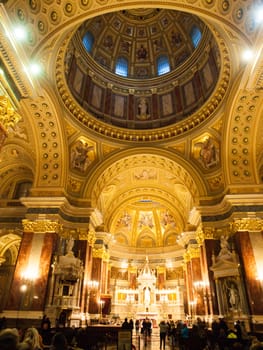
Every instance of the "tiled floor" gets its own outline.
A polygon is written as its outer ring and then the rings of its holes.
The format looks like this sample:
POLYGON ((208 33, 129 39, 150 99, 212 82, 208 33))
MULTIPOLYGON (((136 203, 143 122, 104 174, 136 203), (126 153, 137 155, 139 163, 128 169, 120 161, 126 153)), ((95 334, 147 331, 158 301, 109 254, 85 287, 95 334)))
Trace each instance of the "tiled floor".
MULTIPOLYGON (((152 331, 152 335, 146 339, 145 338, 143 335, 139 335, 133 334, 133 338, 132 342, 136 349, 137 350, 160 350, 160 343, 159 330, 158 328, 154 328, 152 331)), ((171 348, 169 342, 169 340, 166 340, 166 343, 165 350, 170 350, 171 348)), ((176 347, 174 347, 174 350, 179 349, 176 347)))

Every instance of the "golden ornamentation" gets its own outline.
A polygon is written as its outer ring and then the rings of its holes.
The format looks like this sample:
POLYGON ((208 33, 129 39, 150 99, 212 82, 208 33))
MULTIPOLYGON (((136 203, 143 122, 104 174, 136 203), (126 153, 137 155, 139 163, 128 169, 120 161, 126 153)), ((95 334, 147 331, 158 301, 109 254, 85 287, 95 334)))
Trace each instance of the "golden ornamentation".
POLYGON ((43 233, 52 232, 56 232, 56 233, 60 231, 62 227, 62 225, 57 222, 49 220, 41 220, 31 221, 27 219, 23 219, 25 220, 22 220, 23 230, 25 232, 43 233))
POLYGON ((158 266, 157 268, 157 272, 158 274, 165 273, 166 269, 164 266, 158 266))
POLYGON ((196 238, 199 245, 202 245, 205 240, 208 239, 214 239, 215 237, 215 232, 216 232, 215 228, 211 227, 203 227, 199 226, 196 232, 196 238))
POLYGON ((96 235, 95 231, 91 230, 90 230, 88 234, 88 241, 89 245, 93 247, 95 243, 96 239, 96 235))
POLYGON ((65 107, 69 110, 70 113, 84 125, 90 129, 107 137, 115 139, 129 141, 133 140, 137 141, 150 142, 157 140, 166 140, 189 131, 193 126, 195 127, 200 124, 219 108, 226 92, 230 77, 229 61, 229 57, 227 49, 224 43, 218 32, 212 34, 214 34, 220 46, 220 51, 225 53, 222 57, 222 76, 217 89, 214 94, 207 102, 202 109, 190 116, 184 124, 179 123, 170 127, 161 128, 160 132, 158 129, 148 131, 138 130, 134 131, 122 130, 108 124, 106 126, 98 120, 90 117, 89 113, 79 107, 76 103, 71 94, 67 85, 65 76, 61 67, 64 67, 64 58, 66 54, 70 37, 62 43, 65 45, 61 47, 56 64, 57 70, 56 76, 58 89, 65 107))
POLYGON ((232 232, 245 231, 262 231, 263 229, 263 220, 258 218, 242 218, 244 219, 240 219, 234 220, 234 221, 231 225, 231 230, 232 232))
POLYGON ((15 124, 17 124, 21 119, 20 115, 17 113, 15 111, 8 97, 6 96, 0 96, 0 123, 4 130, 8 131, 9 128, 14 128, 15 124))
POLYGON ((136 274, 137 272, 137 268, 132 266, 129 266, 128 269, 129 273, 133 273, 136 274))
POLYGON ((104 247, 101 248, 97 248, 99 249, 93 248, 92 252, 92 256, 95 258, 101 258, 104 262, 108 262, 109 260, 110 255, 109 254, 105 249, 104 247))
POLYGON ((200 258, 200 249, 201 248, 197 247, 190 246, 184 254, 184 261, 187 262, 188 262, 194 258, 200 258))
POLYGON ((78 234, 79 240, 87 240, 88 242, 89 236, 89 231, 86 229, 81 229, 83 230, 79 230, 79 236, 78 234))
POLYGON ((201 245, 202 245, 205 239, 205 235, 203 230, 201 229, 203 228, 199 226, 196 231, 196 239, 198 244, 201 245))

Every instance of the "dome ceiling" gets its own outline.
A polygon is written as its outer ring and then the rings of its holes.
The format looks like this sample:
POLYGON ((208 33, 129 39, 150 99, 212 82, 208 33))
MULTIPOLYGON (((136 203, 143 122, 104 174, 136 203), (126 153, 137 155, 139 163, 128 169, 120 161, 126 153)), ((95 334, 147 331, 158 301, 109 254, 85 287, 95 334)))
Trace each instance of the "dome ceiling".
POLYGON ((87 50, 92 58, 100 65, 104 68, 114 73, 118 64, 118 59, 123 58, 128 63, 127 72, 127 77, 137 79, 148 79, 158 77, 158 69, 157 62, 159 57, 166 57, 169 64, 170 70, 178 69, 193 53, 196 48, 193 41, 194 30, 197 30, 196 34, 204 32, 205 25, 195 16, 176 11, 171 11, 156 9, 136 9, 106 14, 92 19, 85 22, 79 30, 85 46, 85 37, 90 45, 87 50), (87 38, 87 33, 91 36, 87 38))
POLYGON ((88 113, 87 118, 77 112, 72 113, 85 124, 88 118, 120 128, 142 130, 156 129, 180 123, 200 109, 209 98, 215 89, 220 71, 219 49, 213 36, 204 22, 195 16, 181 12, 161 9, 137 9, 109 13, 85 21, 74 34, 65 55, 65 68, 67 84, 74 98, 84 111, 88 113))

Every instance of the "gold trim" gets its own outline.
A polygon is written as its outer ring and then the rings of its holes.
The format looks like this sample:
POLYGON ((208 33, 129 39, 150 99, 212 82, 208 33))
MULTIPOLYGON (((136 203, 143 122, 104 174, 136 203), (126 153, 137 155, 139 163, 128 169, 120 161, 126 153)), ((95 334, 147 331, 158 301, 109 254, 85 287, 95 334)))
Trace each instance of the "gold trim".
POLYGON ((109 260, 110 255, 109 254, 106 250, 105 252, 105 248, 98 248, 100 249, 93 248, 92 253, 93 258, 101 258, 104 262, 108 262, 109 260))
POLYGON ((89 230, 88 234, 88 238, 87 239, 90 246, 93 247, 95 243, 96 239, 96 234, 94 230, 89 230))
POLYGON ((25 220, 22 220, 23 230, 25 232, 43 233, 52 232, 56 233, 60 231, 62 227, 62 225, 57 222, 49 220, 41 220, 31 221, 27 219, 23 219, 25 220))
POLYGON ((15 111, 10 100, 7 96, 0 96, 0 123, 4 130, 7 132, 9 128, 13 128, 21 119, 21 116, 15 111))
POLYGON ((185 253, 184 254, 184 261, 187 262, 188 262, 194 258, 200 258, 200 248, 198 247, 189 247, 185 253))
POLYGON ((230 226, 232 232, 245 231, 262 231, 263 229, 263 220, 259 218, 244 218, 242 219, 236 219, 230 226))

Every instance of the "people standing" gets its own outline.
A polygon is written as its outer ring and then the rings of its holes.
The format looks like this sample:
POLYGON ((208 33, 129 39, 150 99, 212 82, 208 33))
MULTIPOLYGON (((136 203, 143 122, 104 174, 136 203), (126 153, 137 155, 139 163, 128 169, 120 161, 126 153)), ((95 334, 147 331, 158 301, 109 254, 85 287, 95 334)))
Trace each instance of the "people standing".
POLYGON ((133 319, 130 319, 129 322, 129 328, 133 333, 134 325, 133 319))
POLYGON ((165 348, 166 338, 168 331, 168 324, 163 320, 162 320, 159 325, 160 337, 160 350, 163 348, 164 350, 165 348))
POLYGON ((186 323, 185 322, 182 326, 181 331, 181 341, 180 345, 181 345, 180 349, 184 350, 188 350, 189 346, 189 329, 186 323))
POLYGON ((139 335, 140 323, 141 322, 137 319, 136 318, 135 325, 136 335, 139 335))
POLYGON ((122 324, 122 328, 125 329, 130 329, 130 325, 127 318, 125 318, 124 322, 122 324))

